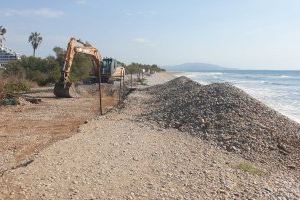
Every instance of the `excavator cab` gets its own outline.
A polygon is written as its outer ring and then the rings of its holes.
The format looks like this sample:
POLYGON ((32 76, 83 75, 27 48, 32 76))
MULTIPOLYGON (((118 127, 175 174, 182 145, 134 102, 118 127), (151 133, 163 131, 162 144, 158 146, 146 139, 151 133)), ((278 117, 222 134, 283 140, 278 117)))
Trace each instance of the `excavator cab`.
POLYGON ((104 83, 113 83, 112 75, 115 71, 118 66, 118 64, 117 60, 110 58, 104 58, 101 63, 101 82, 104 83))
POLYGON ((108 83, 112 84, 115 82, 113 81, 118 81, 122 79, 124 77, 125 73, 125 68, 121 66, 120 62, 112 58, 104 58, 101 63, 101 82, 104 83, 108 83))

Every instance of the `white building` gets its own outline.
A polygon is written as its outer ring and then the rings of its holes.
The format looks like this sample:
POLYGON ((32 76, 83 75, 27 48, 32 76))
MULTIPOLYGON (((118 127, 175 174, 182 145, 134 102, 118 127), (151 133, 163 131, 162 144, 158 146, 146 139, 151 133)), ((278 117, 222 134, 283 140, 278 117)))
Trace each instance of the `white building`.
POLYGON ((19 55, 12 50, 6 47, 5 46, 3 43, 4 40, 5 42, 4 35, 6 33, 6 29, 1 26, 0 27, 0 68, 3 68, 5 64, 9 63, 8 62, 16 60, 20 58, 19 55))
POLYGON ((11 61, 13 61, 19 59, 20 59, 19 55, 10 49, 0 45, 0 68, 3 68, 5 64, 6 64, 11 61))

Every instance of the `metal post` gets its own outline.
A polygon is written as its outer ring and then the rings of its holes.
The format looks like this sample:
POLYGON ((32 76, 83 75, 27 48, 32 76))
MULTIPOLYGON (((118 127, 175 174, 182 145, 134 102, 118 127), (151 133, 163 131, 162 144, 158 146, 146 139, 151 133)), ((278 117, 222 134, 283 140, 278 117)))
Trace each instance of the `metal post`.
POLYGON ((125 75, 122 76, 123 80, 123 89, 124 91, 125 81, 125 75))
POLYGON ((121 102, 121 91, 122 83, 122 79, 120 79, 120 83, 119 94, 119 105, 121 102))
POLYGON ((101 67, 99 67, 99 75, 98 73, 99 77, 98 79, 99 85, 99 105, 100 107, 99 106, 100 115, 102 115, 103 114, 102 109, 102 101, 101 86, 101 67))
POLYGON ((131 89, 132 87, 132 72, 131 74, 131 89))
POLYGON ((123 82, 122 93, 124 96, 125 92, 125 75, 123 75, 123 82))

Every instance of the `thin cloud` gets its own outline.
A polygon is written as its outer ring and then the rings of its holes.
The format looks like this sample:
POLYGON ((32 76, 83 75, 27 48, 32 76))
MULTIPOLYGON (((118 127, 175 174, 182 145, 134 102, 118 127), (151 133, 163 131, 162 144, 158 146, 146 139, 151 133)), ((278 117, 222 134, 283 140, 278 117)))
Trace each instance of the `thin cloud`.
POLYGON ((13 9, 4 10, 0 10, 0 16, 5 17, 21 16, 22 17, 33 16, 37 16, 47 18, 58 18, 64 15, 65 14, 63 11, 48 9, 50 8, 41 8, 39 9, 25 9, 21 10, 13 9))
POLYGON ((87 0, 76 0, 75 2, 80 5, 83 5, 87 3, 87 0))
POLYGON ((149 40, 145 38, 143 38, 139 37, 141 38, 136 38, 132 39, 133 42, 139 44, 147 46, 151 46, 152 47, 156 46, 156 44, 149 40))
POLYGON ((133 41, 137 43, 146 44, 144 43, 149 43, 149 41, 147 39, 143 38, 134 38, 133 41))
POLYGON ((133 11, 128 11, 124 13, 128 16, 152 16, 157 15, 157 12, 155 11, 139 11, 131 12, 133 11))

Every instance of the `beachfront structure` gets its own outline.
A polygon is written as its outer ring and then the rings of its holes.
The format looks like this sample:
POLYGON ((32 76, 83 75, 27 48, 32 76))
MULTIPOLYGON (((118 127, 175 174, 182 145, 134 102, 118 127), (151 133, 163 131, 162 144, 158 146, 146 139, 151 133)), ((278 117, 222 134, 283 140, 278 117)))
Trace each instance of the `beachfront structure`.
POLYGON ((2 26, 0 26, 0 68, 4 68, 4 65, 11 61, 13 61, 19 59, 19 55, 12 50, 6 47, 5 46, 3 43, 5 40, 4 36, 6 32, 6 29, 2 26))
POLYGON ((20 58, 19 55, 12 50, 6 47, 5 48, 2 44, 2 46, 0 46, 0 68, 3 68, 5 64, 9 63, 8 62, 16 60, 20 58))

